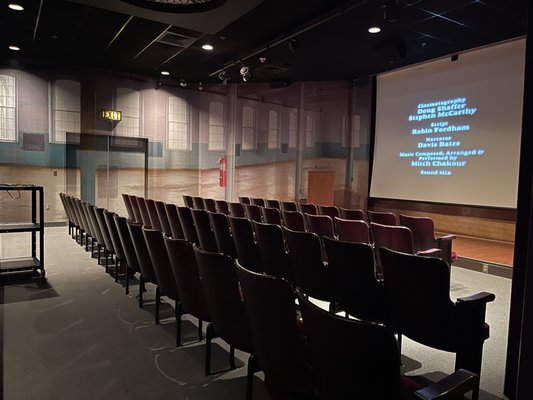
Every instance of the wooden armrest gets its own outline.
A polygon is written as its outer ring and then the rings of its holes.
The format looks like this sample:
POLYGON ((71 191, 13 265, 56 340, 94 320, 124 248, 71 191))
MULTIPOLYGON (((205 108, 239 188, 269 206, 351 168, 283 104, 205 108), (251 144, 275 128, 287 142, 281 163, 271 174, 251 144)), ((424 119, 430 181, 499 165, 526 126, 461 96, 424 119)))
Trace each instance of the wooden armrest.
POLYGON ((442 240, 452 240, 456 238, 456 236, 452 234, 448 234, 446 235, 440 236, 436 238, 437 241, 442 240))
POLYGON ((417 252, 417 255, 419 255, 431 257, 438 257, 441 255, 442 251, 441 249, 437 248, 430 248, 432 249, 422 250, 417 252))
POLYGON ((493 293, 483 292, 479 292, 479 293, 469 296, 465 297, 457 298, 457 303, 466 303, 470 304, 477 303, 486 303, 491 302, 495 300, 495 296, 493 293))
POLYGON ((455 399, 462 395, 472 390, 477 391, 479 388, 479 376, 466 370, 460 369, 452 374, 430 386, 416 391, 413 395, 414 399, 435 400, 442 400, 455 399))

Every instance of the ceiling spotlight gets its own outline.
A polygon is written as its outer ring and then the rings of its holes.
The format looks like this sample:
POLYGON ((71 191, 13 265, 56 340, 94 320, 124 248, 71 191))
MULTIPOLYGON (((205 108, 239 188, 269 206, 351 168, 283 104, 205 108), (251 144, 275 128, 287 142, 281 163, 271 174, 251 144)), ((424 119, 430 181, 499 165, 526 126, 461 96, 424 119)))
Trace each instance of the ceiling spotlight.
POLYGON ((10 50, 14 51, 18 51, 21 49, 18 46, 14 45, 10 45, 9 48, 10 50))
POLYGON ((202 82, 199 82, 198 90, 200 91, 204 91, 203 90, 202 82))
POLYGON ((215 48, 210 44, 204 44, 203 46, 202 44, 202 49, 203 49, 207 51, 211 51, 215 48))
POLYGON ((180 79, 179 82, 180 87, 184 88, 187 87, 187 83, 184 79, 180 79))
POLYGON ((240 73, 244 82, 246 82, 252 79, 253 75, 251 72, 249 67, 245 66, 244 66, 240 68, 240 73))
POLYGON ((170 72, 168 71, 161 71, 161 75, 168 76, 170 75, 170 72))
POLYGON ((11 3, 7 6, 11 9, 16 11, 20 11, 24 10, 24 7, 22 5, 15 3, 11 3))
POLYGON ((267 58, 263 56, 259 58, 260 63, 264 64, 266 62, 267 58))
POLYGON ((381 30, 382 29, 378 26, 372 26, 368 28, 368 32, 372 34, 376 34, 380 32, 381 30))

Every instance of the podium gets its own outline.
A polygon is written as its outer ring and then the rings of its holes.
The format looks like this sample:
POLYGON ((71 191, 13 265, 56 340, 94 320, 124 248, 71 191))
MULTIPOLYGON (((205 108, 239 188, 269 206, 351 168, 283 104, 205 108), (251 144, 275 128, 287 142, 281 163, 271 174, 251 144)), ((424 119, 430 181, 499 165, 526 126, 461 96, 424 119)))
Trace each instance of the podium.
POLYGON ((308 203, 320 205, 333 205, 334 201, 334 171, 324 170, 308 170, 308 203))

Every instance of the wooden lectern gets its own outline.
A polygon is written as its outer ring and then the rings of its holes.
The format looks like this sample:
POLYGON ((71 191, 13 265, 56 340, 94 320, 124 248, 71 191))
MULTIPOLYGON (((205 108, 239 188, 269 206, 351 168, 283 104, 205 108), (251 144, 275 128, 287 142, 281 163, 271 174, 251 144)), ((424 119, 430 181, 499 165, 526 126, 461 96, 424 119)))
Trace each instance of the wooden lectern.
POLYGON ((327 170, 308 170, 308 203, 320 205, 334 205, 334 172, 327 170))

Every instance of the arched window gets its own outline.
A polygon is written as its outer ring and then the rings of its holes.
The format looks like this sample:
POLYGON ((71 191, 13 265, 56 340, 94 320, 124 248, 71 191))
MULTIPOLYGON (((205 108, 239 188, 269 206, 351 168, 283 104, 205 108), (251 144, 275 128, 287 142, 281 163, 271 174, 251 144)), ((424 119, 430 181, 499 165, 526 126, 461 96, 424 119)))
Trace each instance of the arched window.
POLYGON ((289 148, 296 148, 297 146, 297 126, 298 122, 297 120, 298 115, 296 111, 292 111, 289 116, 289 148))
POLYGON ((242 150, 250 150, 256 148, 255 135, 255 113, 253 108, 249 106, 244 106, 242 114, 242 150))
POLYGON ((311 113, 307 113, 306 117, 305 138, 305 146, 308 147, 313 147, 314 145, 314 119, 312 114, 311 113))
POLYGON ((0 141, 17 141, 16 128, 16 81, 15 77, 4 75, 0 75, 0 141))
POLYGON ((140 95, 139 91, 126 88, 116 88, 115 107, 117 110, 122 112, 122 120, 118 122, 114 130, 115 134, 119 136, 123 136, 140 137, 140 95))
POLYGON ((224 150, 224 132, 225 128, 224 107, 223 103, 217 102, 210 102, 209 107, 209 131, 208 146, 208 150, 224 150))
POLYGON ((168 106, 168 148, 173 149, 184 150, 189 149, 189 107, 187 102, 185 99, 178 97, 169 97, 168 106))
POLYGON ((53 86, 53 129, 52 142, 61 143, 66 143, 66 132, 79 133, 81 132, 80 112, 81 108, 80 101, 80 83, 72 80, 56 80, 53 86))
POLYGON ((269 112, 269 117, 268 140, 268 149, 274 149, 279 148, 279 117, 278 112, 271 110, 269 112))

